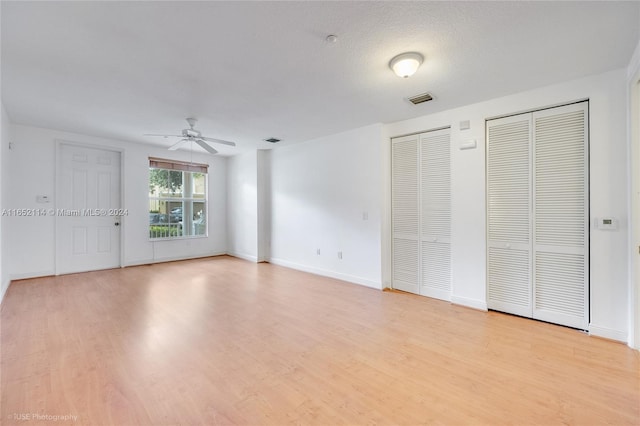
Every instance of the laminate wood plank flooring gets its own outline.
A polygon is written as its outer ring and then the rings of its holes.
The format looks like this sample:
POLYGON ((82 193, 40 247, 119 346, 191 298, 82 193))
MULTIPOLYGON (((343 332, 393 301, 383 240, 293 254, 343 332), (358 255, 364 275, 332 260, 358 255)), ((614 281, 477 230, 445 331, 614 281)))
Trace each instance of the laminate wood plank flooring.
POLYGON ((13 282, 0 309, 1 424, 148 425, 372 425, 414 425, 421 424, 466 425, 640 424, 640 353, 618 343, 596 338, 572 329, 498 313, 477 311, 432 299, 399 292, 385 292, 268 264, 256 264, 224 256, 13 282))

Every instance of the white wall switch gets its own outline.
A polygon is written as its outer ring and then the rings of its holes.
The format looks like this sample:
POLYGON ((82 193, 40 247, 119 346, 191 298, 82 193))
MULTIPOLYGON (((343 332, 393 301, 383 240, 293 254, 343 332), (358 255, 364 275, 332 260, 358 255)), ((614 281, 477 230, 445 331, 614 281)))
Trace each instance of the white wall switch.
POLYGON ((618 223, 617 219, 610 217, 604 217, 602 218, 596 218, 595 223, 596 221, 596 228, 602 230, 617 230, 618 228, 618 223))
POLYGON ((474 139, 472 140, 470 140, 463 142, 459 145, 459 149, 462 150, 475 149, 477 146, 476 140, 474 139))

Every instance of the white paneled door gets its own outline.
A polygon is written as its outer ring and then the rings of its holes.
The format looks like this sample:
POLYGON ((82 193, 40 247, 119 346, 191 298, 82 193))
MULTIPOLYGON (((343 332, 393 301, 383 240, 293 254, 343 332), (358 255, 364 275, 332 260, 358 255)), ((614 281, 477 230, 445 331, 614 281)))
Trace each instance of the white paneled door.
POLYGON ((450 128, 392 139, 392 270, 393 288, 440 299, 451 300, 451 265, 450 232, 451 228, 450 128))
POLYGON ((121 160, 119 152, 61 143, 58 148, 56 203, 56 273, 60 274, 120 267, 121 194, 120 175, 121 160))
POLYGON ((565 106, 487 121, 487 187, 488 255, 487 260, 488 308, 582 329, 588 329, 588 102, 582 102, 565 106))

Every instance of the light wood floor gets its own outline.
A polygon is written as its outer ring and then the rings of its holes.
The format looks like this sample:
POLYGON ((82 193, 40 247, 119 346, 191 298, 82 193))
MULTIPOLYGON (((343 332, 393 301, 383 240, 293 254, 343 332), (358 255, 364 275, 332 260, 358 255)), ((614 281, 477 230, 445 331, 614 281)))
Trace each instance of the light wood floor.
POLYGON ((497 313, 485 313, 418 296, 397 292, 384 292, 266 264, 255 264, 227 257, 221 257, 13 282, 1 308, 1 419, 4 424, 134 425, 139 424, 353 425, 370 424, 523 424, 581 424, 640 424, 640 355, 624 345, 591 337, 574 330, 497 313), (33 413, 52 416, 77 415, 76 421, 18 421, 16 416, 33 413))

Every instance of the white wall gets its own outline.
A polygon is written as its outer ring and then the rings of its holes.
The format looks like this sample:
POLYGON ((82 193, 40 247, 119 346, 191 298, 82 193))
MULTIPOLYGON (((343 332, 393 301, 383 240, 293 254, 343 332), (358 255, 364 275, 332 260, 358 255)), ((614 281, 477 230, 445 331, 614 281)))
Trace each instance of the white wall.
POLYGON ((271 262, 294 268, 341 279, 377 288, 381 288, 380 275, 380 241, 382 193, 381 125, 373 125, 295 145, 279 147, 271 151, 271 262), (337 257, 340 250, 343 256, 341 260, 337 257), (363 220, 363 214, 368 216, 368 220, 363 220))
MULTIPOLYGON (((383 151, 387 163, 390 150, 388 137, 417 132, 452 125, 452 236, 453 302, 486 309, 486 279, 485 130, 484 123, 487 118, 590 98, 590 217, 616 217, 620 228, 616 231, 591 230, 591 285, 591 334, 623 341, 627 340, 628 317, 627 313, 628 299, 628 201, 626 119, 626 69, 621 69, 603 74, 525 92, 385 126, 386 147, 383 151), (478 149, 460 151, 457 145, 471 139, 478 140, 478 149), (471 129, 459 131, 459 121, 470 120, 471 129)), ((390 236, 389 224, 390 197, 385 195, 385 203, 383 280, 386 285, 390 280, 389 244, 390 236)), ((385 190, 388 195, 390 185, 390 169, 385 167, 385 190)))
MULTIPOLYGON (((54 202, 45 206, 55 208, 55 167, 56 141, 95 145, 109 149, 122 150, 123 184, 123 206, 130 214, 122 219, 122 265, 125 266, 194 257, 222 254, 226 252, 226 162, 224 158, 201 154, 193 154, 193 161, 209 164, 209 207, 208 212, 209 236, 205 238, 150 242, 148 236, 148 157, 152 156, 187 161, 192 157, 185 151, 173 152, 147 145, 98 138, 21 125, 11 125, 12 150, 7 155, 8 167, 1 170, 6 191, 3 208, 42 208, 43 204, 36 203, 36 195, 49 195, 54 202)), ((5 264, 8 268, 9 278, 15 279, 55 274, 55 217, 7 217, 3 236, 11 250, 7 254, 5 264)))
MULTIPOLYGON (((6 195, 6 180, 4 176, 6 170, 8 166, 8 157, 7 153, 10 141, 9 134, 9 130, 10 122, 4 107, 0 102, 0 211, 5 208, 6 204, 4 199, 6 195)), ((6 292, 9 286, 8 270, 6 258, 7 258, 6 229, 5 224, 6 220, 3 214, 0 218, 0 304, 3 299, 6 292)))
POLYGON ((228 236, 227 241, 227 252, 231 255, 255 262, 258 260, 258 153, 255 151, 227 158, 227 180, 228 184, 227 211, 228 236))

